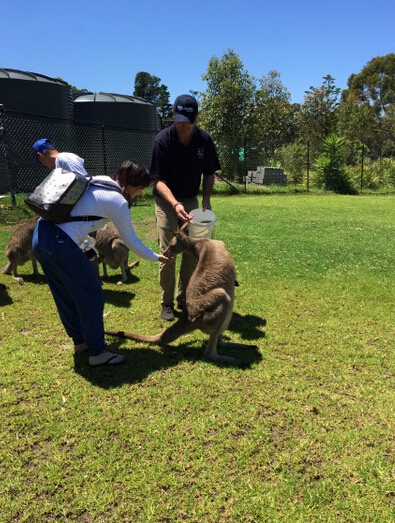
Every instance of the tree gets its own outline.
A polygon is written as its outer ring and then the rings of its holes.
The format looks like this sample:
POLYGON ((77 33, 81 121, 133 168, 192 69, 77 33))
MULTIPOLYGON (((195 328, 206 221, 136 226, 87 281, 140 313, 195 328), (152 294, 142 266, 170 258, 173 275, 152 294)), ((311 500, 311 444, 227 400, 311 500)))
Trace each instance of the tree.
POLYGON ((329 74, 323 78, 323 83, 319 88, 312 87, 306 92, 304 102, 301 107, 299 114, 301 129, 303 135, 306 142, 309 141, 313 157, 318 153, 325 137, 334 132, 336 128, 336 114, 335 110, 339 102, 339 97, 341 90, 335 86, 334 79, 329 74))
POLYGON ((133 95, 142 98, 148 102, 155 104, 157 107, 159 115, 164 119, 169 118, 171 115, 172 106, 169 102, 169 94, 167 86, 163 84, 160 84, 161 80, 160 78, 152 75, 147 72, 140 72, 136 74, 133 95))
POLYGON ((78 95, 86 93, 90 93, 89 92, 88 90, 84 88, 80 89, 72 85, 70 85, 74 98, 77 94, 78 95))
POLYGON ((374 124, 374 120, 372 112, 367 104, 360 104, 356 101, 351 100, 347 101, 343 100, 340 104, 337 111, 337 128, 340 134, 346 137, 351 141, 359 141, 366 144, 369 140, 374 124))
POLYGON ((373 142, 375 133, 376 126, 371 108, 365 104, 358 104, 355 100, 345 101, 343 100, 338 107, 337 112, 337 133, 347 139, 349 143, 349 148, 347 161, 350 165, 360 161, 360 157, 362 144, 367 146, 373 142))
POLYGON ((232 50, 228 50, 221 58, 215 57, 211 58, 206 72, 201 76, 207 83, 207 90, 200 93, 201 102, 200 123, 213 137, 218 146, 223 171, 232 180, 239 172, 239 155, 244 146, 246 135, 246 123, 249 119, 253 103, 253 97, 255 88, 253 80, 246 70, 239 56, 232 50))
POLYGON ((260 86, 255 95, 254 128, 254 136, 262 150, 265 157, 273 158, 277 149, 291 141, 294 136, 296 128, 295 115, 294 107, 290 104, 290 94, 280 80, 280 74, 276 71, 270 71, 268 75, 259 80, 260 86))
MULTIPOLYGON (((81 89, 76 87, 76 86, 69 84, 73 95, 74 97, 80 94, 89 93, 89 92, 87 89, 83 88, 81 89)), ((63 82, 68 83, 60 77, 57 77, 57 80, 59 80, 63 82)))
POLYGON ((307 159, 307 148, 305 144, 295 141, 283 146, 276 151, 275 159, 278 163, 284 169, 287 174, 288 183, 299 184, 303 182, 303 177, 307 159))
POLYGON ((377 57, 370 60, 360 73, 351 75, 348 80, 348 88, 342 94, 342 104, 353 103, 358 109, 360 114, 368 115, 369 119, 360 126, 365 135, 362 141, 368 145, 373 157, 377 157, 383 154, 392 154, 395 148, 395 129, 394 124, 395 102, 395 54, 391 53, 381 57, 377 57))
POLYGON ((368 103, 375 111, 378 116, 384 116, 395 102, 395 53, 390 53, 385 56, 373 58, 362 70, 359 74, 352 74, 348 80, 348 96, 353 94, 361 103, 368 103))

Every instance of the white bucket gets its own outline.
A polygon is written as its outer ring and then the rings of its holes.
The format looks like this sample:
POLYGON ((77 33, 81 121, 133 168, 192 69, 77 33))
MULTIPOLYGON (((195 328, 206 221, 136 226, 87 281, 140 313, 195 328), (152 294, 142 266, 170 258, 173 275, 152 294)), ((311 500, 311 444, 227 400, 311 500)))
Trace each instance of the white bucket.
POLYGON ((204 211, 200 209, 194 209, 189 213, 194 216, 189 225, 189 233, 190 237, 195 238, 212 238, 213 231, 216 221, 216 217, 214 213, 208 209, 204 211))

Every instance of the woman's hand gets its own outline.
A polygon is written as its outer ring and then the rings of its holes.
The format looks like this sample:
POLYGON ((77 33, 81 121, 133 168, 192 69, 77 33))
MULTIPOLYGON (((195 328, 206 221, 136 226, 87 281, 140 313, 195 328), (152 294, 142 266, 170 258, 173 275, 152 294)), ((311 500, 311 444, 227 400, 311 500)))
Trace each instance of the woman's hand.
POLYGON ((166 264, 167 263, 168 263, 173 260, 173 258, 169 258, 161 254, 160 253, 158 260, 158 262, 166 264))

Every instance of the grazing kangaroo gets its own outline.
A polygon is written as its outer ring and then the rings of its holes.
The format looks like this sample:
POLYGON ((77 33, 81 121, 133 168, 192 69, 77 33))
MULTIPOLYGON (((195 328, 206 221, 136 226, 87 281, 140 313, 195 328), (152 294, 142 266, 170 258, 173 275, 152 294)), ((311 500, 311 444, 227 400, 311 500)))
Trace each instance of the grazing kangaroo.
POLYGON ((18 266, 23 264, 30 260, 32 261, 34 275, 38 275, 39 273, 36 259, 34 257, 32 251, 32 240, 33 232, 39 216, 34 215, 24 224, 15 230, 8 241, 6 246, 5 253, 10 262, 0 269, 0 273, 13 274, 13 277, 22 285, 25 283, 22 277, 18 275, 18 266))
POLYGON ((108 265, 113 269, 120 267, 122 275, 121 281, 117 281, 117 285, 120 285, 127 280, 130 269, 138 265, 140 261, 136 261, 128 265, 129 250, 124 243, 116 230, 111 227, 107 227, 104 229, 97 231, 95 247, 99 253, 98 262, 103 264, 103 277, 108 277, 106 265, 108 265))
POLYGON ((243 362, 234 358, 217 354, 217 345, 230 348, 257 347, 253 345, 236 344, 223 342, 220 337, 229 325, 233 312, 235 288, 235 277, 236 273, 234 263, 223 242, 206 238, 200 239, 190 238, 184 231, 188 225, 188 221, 175 234, 164 254, 168 258, 183 251, 192 252, 198 259, 198 263, 192 275, 186 290, 185 307, 180 318, 171 326, 159 334, 150 336, 141 335, 122 331, 106 331, 107 334, 129 339, 162 345, 166 345, 181 336, 197 329, 210 336, 204 353, 204 357, 215 362, 222 362, 239 366, 247 366, 243 362))

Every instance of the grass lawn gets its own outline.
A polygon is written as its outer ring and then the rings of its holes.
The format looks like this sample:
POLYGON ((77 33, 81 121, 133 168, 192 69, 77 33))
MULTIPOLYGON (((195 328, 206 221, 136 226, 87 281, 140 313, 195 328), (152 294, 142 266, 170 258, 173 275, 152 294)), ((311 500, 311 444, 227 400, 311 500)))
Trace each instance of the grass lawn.
MULTIPOLYGON (((30 262, 20 269, 27 281, 22 287, 8 275, 0 274, 0 281, 9 287, 0 300, 0 442, 0 523, 94 523, 288 523, 395 522, 395 254, 395 196, 261 195, 214 196, 212 204, 218 220, 214 235, 225 242, 236 263, 239 283, 234 314, 227 338, 257 344, 257 348, 233 353, 251 364, 246 370, 213 365, 202 360, 205 335, 195 332, 164 348, 108 337, 110 347, 128 355, 128 364, 117 368, 90 369, 85 355, 74 357, 44 278, 32 278, 30 262)), ((119 271, 112 271, 104 284, 106 296, 105 321, 108 328, 156 334, 168 324, 159 319, 160 302, 156 264, 142 260, 127 284, 118 287, 119 271)), ((153 201, 147 198, 131 209, 137 231, 150 246, 156 247, 153 201)), ((0 225, 0 266, 5 264, 4 246, 15 225, 0 225)))

